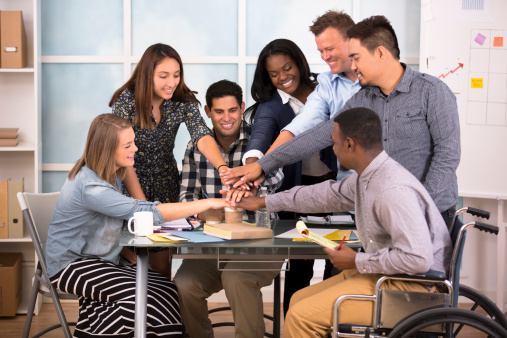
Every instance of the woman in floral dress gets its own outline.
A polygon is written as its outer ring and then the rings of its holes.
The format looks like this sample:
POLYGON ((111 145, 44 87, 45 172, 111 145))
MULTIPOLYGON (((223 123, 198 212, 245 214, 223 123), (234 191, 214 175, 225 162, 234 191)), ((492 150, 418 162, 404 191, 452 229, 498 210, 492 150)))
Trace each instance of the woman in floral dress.
MULTIPOLYGON (((195 96, 196 92, 190 90, 185 83, 182 61, 178 53, 170 46, 163 44, 156 44, 149 47, 142 56, 131 77, 124 85, 115 92, 109 104, 112 108, 112 112, 128 120, 133 124, 136 137, 136 144, 139 149, 136 155, 134 168, 128 168, 124 183, 128 195, 137 199, 166 203, 178 201, 179 189, 179 173, 173 152, 176 135, 181 124, 185 123, 192 139, 202 154, 218 169, 225 169, 226 163, 199 111, 199 102, 195 96)), ((170 276, 168 250, 150 256, 150 263, 153 268, 164 275, 170 276)), ((135 259, 135 255, 129 255, 131 259, 135 259)))

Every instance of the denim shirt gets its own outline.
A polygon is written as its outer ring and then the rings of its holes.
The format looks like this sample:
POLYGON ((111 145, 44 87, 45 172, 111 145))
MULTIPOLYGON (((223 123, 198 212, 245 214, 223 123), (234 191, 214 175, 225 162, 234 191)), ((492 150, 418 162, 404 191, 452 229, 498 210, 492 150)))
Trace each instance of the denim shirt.
POLYGON ((119 254, 122 248, 118 245, 124 220, 128 220, 137 211, 152 211, 154 216, 154 223, 159 224, 165 222, 156 205, 161 202, 150 202, 134 199, 121 194, 121 183, 118 179, 116 187, 99 178, 95 172, 84 166, 72 180, 67 179, 62 188, 57 202, 49 229, 46 245, 46 259, 49 278, 54 276, 72 262, 81 258, 99 258, 117 264, 119 263, 119 254))

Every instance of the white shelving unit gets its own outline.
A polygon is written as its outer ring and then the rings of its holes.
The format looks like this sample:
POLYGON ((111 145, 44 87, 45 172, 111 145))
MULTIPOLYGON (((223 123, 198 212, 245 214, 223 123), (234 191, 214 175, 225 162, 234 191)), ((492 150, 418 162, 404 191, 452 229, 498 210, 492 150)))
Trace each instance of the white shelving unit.
MULTIPOLYGON (((0 0, 0 11, 12 11, 19 10, 23 11, 23 17, 27 38, 28 66, 22 69, 8 69, 0 68, 0 127, 9 128, 18 128, 19 144, 15 147, 0 147, 0 181, 10 178, 14 180, 24 179, 24 190, 28 192, 41 192, 41 137, 40 66, 40 0, 0 0)), ((0 239, 0 252, 21 252, 23 256, 23 297, 17 312, 26 314, 30 291, 37 258, 29 235, 27 231, 24 238, 16 239, 0 239)), ((37 315, 40 309, 40 299, 35 310, 37 315)))

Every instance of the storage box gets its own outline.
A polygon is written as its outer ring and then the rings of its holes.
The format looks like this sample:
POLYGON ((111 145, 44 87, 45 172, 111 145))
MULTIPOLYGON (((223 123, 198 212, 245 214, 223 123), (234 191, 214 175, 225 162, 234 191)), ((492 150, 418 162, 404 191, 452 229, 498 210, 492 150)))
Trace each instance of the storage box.
POLYGON ((23 192, 23 178, 19 181, 13 181, 9 179, 8 180, 0 182, 0 239, 11 238, 23 238, 25 233, 25 223, 21 208, 17 199, 17 192, 23 192))
POLYGON ((25 231, 25 223, 21 208, 17 198, 17 192, 24 192, 23 185, 23 178, 19 181, 8 180, 7 194, 8 204, 8 209, 7 213, 8 219, 8 238, 23 238, 25 231))
POLYGON ((5 239, 9 237, 8 230, 9 219, 8 218, 8 181, 0 181, 0 239, 5 239))
POLYGON ((11 316, 15 316, 22 297, 22 253, 0 253, 0 317, 11 316))
POLYGON ((27 48, 26 33, 22 13, 22 11, 0 11, 0 68, 24 68, 27 64, 27 48))

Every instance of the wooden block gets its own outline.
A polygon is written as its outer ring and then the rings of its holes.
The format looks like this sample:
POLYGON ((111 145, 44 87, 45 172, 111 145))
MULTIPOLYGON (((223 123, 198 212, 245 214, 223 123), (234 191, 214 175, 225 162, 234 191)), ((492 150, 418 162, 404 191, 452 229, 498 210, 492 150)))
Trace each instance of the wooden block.
POLYGON ((254 239, 271 238, 273 234, 271 229, 259 227, 243 223, 241 224, 232 224, 222 223, 220 224, 215 224, 211 225, 205 224, 204 227, 204 234, 225 239, 254 239))

